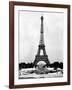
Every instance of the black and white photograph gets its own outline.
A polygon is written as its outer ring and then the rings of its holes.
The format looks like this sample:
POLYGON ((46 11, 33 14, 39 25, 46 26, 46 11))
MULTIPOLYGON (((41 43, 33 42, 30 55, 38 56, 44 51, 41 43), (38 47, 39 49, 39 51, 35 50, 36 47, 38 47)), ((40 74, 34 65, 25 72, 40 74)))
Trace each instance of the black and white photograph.
POLYGON ((23 7, 23 3, 21 3, 20 2, 20 6, 16 4, 19 4, 17 2, 13 9, 14 9, 14 63, 14 85, 20 85, 35 84, 54 83, 52 84, 57 83, 67 82, 68 80, 69 64, 68 57, 69 59, 69 53, 68 55, 69 49, 68 50, 69 44, 69 40, 68 42, 69 35, 68 31, 69 27, 68 25, 69 21, 68 15, 69 12, 67 7, 65 6, 54 7, 50 6, 50 7, 45 6, 47 5, 39 7, 40 4, 33 4, 29 6, 29 4, 24 6, 23 7))
POLYGON ((27 11, 19 11, 19 26, 18 24, 19 28, 19 38, 18 45, 19 53, 18 51, 19 71, 19 79, 34 78, 44 78, 63 77, 63 58, 64 60, 63 51, 64 44, 63 46, 64 38, 63 39, 64 31, 63 33, 64 25, 64 16, 63 12, 43 12, 27 11))

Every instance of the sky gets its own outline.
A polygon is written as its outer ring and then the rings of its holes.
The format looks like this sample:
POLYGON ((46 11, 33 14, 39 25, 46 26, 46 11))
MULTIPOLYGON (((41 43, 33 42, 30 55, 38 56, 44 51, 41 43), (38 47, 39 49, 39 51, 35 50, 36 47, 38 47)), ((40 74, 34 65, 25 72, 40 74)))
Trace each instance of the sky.
POLYGON ((43 23, 44 35, 44 40, 46 52, 48 56, 50 63, 54 62, 55 61, 63 61, 63 42, 64 30, 63 32, 64 28, 64 15, 63 13, 49 12, 42 12, 26 11, 19 11, 19 16, 18 21, 19 19, 18 23, 19 21, 18 29, 19 27, 18 32, 19 36, 18 39, 19 37, 18 42, 18 54, 19 62, 23 62, 28 63, 33 62, 35 59, 35 55, 37 54, 38 48, 40 37, 41 23, 41 19, 40 19, 43 14, 44 19, 43 23))

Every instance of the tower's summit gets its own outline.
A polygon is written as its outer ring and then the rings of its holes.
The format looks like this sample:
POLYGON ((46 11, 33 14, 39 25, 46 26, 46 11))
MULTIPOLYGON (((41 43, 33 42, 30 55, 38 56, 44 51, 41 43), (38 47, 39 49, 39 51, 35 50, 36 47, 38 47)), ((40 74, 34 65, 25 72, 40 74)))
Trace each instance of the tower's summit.
POLYGON ((43 16, 41 16, 41 33, 43 33, 43 16))
POLYGON ((43 16, 41 16, 42 21, 43 20, 43 16))

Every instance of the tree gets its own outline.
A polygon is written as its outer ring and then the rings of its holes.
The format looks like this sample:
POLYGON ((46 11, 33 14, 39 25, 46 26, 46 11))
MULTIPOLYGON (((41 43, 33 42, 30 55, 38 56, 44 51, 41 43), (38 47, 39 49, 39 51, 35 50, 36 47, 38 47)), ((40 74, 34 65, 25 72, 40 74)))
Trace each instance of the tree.
POLYGON ((56 71, 58 67, 59 69, 59 62, 54 62, 54 68, 56 71))
POLYGON ((60 65, 59 65, 62 70, 63 68, 63 62, 60 62, 60 65))

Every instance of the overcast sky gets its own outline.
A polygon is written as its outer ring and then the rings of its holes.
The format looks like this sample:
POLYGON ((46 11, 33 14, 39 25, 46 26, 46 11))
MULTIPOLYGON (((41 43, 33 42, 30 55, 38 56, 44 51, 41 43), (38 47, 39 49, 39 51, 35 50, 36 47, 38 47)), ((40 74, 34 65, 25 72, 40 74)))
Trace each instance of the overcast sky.
POLYGON ((19 55, 19 62, 26 62, 24 63, 33 62, 35 59, 35 55, 37 54, 38 48, 40 37, 41 21, 41 15, 43 15, 44 19, 43 26, 44 24, 44 39, 46 52, 48 56, 49 60, 51 63, 55 61, 62 61, 63 59, 63 37, 64 31, 63 33, 64 27, 64 14, 62 13, 56 13, 52 12, 54 13, 50 12, 47 13, 43 12, 33 12, 23 11, 19 11, 19 28, 18 26, 19 30, 19 43, 18 41, 19 45, 18 43, 19 47, 18 45, 19 55))

